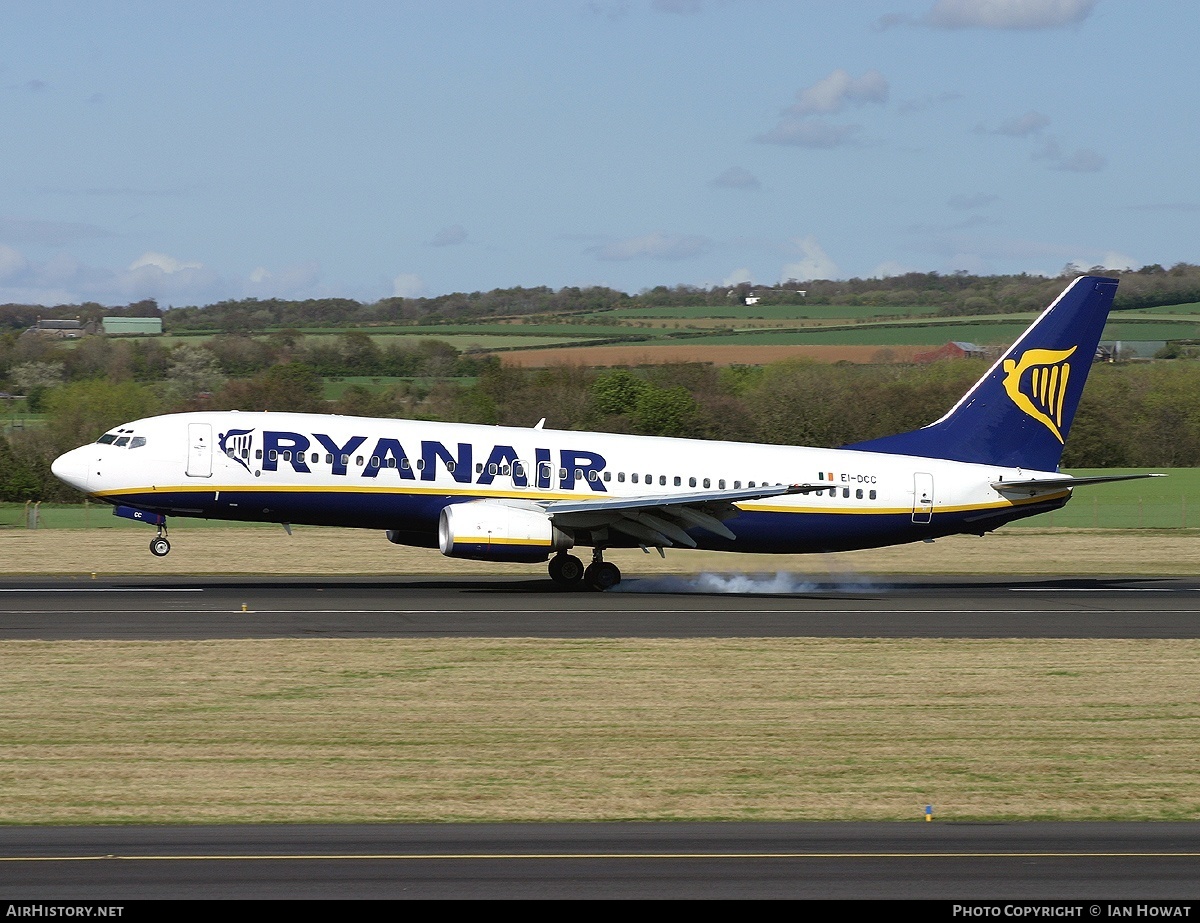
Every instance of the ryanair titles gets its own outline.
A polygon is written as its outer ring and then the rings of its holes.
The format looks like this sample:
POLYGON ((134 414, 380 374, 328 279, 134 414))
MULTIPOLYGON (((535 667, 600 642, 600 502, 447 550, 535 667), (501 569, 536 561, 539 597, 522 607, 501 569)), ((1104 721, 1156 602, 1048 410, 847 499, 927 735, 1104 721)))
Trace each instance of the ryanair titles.
POLYGON ((599 453, 583 450, 534 448, 532 457, 522 457, 513 445, 494 445, 487 449, 462 441, 451 447, 435 440, 420 440, 418 454, 412 456, 399 439, 387 437, 374 438, 356 435, 342 441, 324 433, 307 434, 274 430, 261 431, 261 449, 254 448, 254 430, 232 430, 218 435, 221 452, 250 471, 250 459, 260 460, 263 473, 289 468, 299 474, 311 474, 314 467, 338 477, 385 478, 431 482, 445 475, 462 484, 490 485, 499 477, 511 478, 513 486, 574 490, 578 484, 596 492, 607 492, 601 474, 607 462, 599 453))

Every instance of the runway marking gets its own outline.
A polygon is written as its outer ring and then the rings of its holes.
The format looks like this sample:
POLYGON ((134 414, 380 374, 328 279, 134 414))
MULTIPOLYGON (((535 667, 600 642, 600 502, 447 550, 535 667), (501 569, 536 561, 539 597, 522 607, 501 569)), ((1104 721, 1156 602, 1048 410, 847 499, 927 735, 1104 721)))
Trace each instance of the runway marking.
POLYGON ((200 593, 205 592, 205 588, 157 588, 153 587, 141 588, 132 587, 124 588, 116 587, 112 588, 98 587, 79 587, 77 588, 0 588, 0 593, 36 593, 40 594, 51 593, 200 593))
POLYGON ((249 854, 127 855, 117 854, 41 856, 0 856, 0 863, 47 862, 148 861, 199 861, 214 862, 237 861, 400 861, 436 860, 445 861, 481 860, 562 860, 585 859, 627 860, 669 859, 673 860, 732 859, 995 859, 1000 858, 1131 859, 1200 858, 1200 852, 1076 852, 1072 851, 1038 852, 977 852, 723 852, 507 853, 439 853, 319 854, 249 854))
MULTIPOLYGON (((252 609, 245 611, 227 608, 205 609, 179 609, 155 610, 155 614, 228 615, 453 615, 473 614, 483 616, 539 615, 558 617, 565 615, 593 616, 602 615, 730 615, 728 610, 666 609, 651 608, 634 610, 614 609, 427 609, 417 610, 365 609, 252 609)), ((1052 609, 908 609, 893 607, 870 609, 736 609, 736 614, 825 615, 893 614, 902 615, 1046 615, 1079 616, 1095 612, 1106 613, 1110 610, 1052 609)), ((60 615, 85 611, 96 614, 136 614, 136 610, 89 608, 85 610, 40 608, 36 609, 0 609, 0 615, 60 615)), ((1200 614, 1200 609, 1192 608, 1132 610, 1140 614, 1148 612, 1167 612, 1173 614, 1200 614)))
MULTIPOLYGON (((1107 593, 1124 592, 1141 593, 1164 592, 1176 592, 1173 588, 1152 587, 1148 588, 1122 587, 1065 588, 1059 587, 1008 587, 1009 592, 1039 592, 1052 593, 1056 592, 1067 593, 1077 592, 1082 593, 1107 593)), ((1195 590, 1200 588, 1190 588, 1195 590)))

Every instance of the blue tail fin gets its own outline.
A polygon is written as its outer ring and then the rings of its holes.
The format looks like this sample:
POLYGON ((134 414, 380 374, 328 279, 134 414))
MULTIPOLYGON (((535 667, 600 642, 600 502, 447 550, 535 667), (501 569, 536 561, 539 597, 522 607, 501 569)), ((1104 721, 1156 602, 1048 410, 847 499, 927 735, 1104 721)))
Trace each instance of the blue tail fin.
POLYGON ((1047 471, 1056 471, 1118 283, 1115 279, 1086 276, 1075 279, 955 406, 938 421, 914 431, 846 446, 850 449, 944 459, 1047 471))

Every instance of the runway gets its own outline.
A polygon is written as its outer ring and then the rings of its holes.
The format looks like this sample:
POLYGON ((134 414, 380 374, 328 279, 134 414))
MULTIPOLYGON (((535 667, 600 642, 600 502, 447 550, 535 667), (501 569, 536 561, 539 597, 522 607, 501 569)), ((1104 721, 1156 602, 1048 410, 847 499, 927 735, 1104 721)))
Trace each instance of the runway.
MULTIPOLYGON (((1078 901, 1083 916, 1108 915, 1120 901, 1189 899, 1200 892, 1200 823, 939 823, 709 823, 389 825, 186 827, 0 828, 0 893, 10 900, 100 900, 112 902, 178 898, 679 899, 901 898, 940 901, 1078 901)), ((0 640, 296 638, 565 637, 1200 638, 1200 580, 1176 578, 875 578, 850 585, 771 576, 628 580, 620 593, 561 592, 548 581, 505 578, 116 579, 12 578, 0 579, 0 640)))
POLYGON ((119 901, 171 899, 905 899, 936 901, 1072 901, 1082 909, 1075 916, 1108 916, 1116 902, 1194 899, 1200 884, 1200 824, 964 824, 604 823, 600 824, 24 828, 0 828, 0 891, 7 900, 119 901))
POLYGON ((153 640, 324 637, 556 637, 693 638, 697 637, 1200 638, 1200 581, 1193 578, 861 578, 851 585, 790 576, 710 577, 628 579, 617 593, 563 592, 546 579, 494 578, 348 578, 158 579, 8 578, 0 581, 0 640, 122 639, 153 640))

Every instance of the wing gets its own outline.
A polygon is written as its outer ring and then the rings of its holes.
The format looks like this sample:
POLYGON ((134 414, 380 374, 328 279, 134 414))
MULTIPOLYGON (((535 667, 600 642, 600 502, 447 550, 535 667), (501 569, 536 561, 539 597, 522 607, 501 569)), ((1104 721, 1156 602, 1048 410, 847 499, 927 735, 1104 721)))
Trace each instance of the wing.
POLYGON ((733 490, 704 491, 665 495, 657 494, 629 497, 560 501, 550 501, 541 505, 556 526, 568 530, 600 530, 606 528, 629 537, 644 545, 662 547, 683 546, 695 549, 697 542, 688 534, 687 529, 699 528, 732 541, 737 537, 721 521, 736 515, 738 502, 814 492, 833 487, 830 483, 779 485, 733 490))

